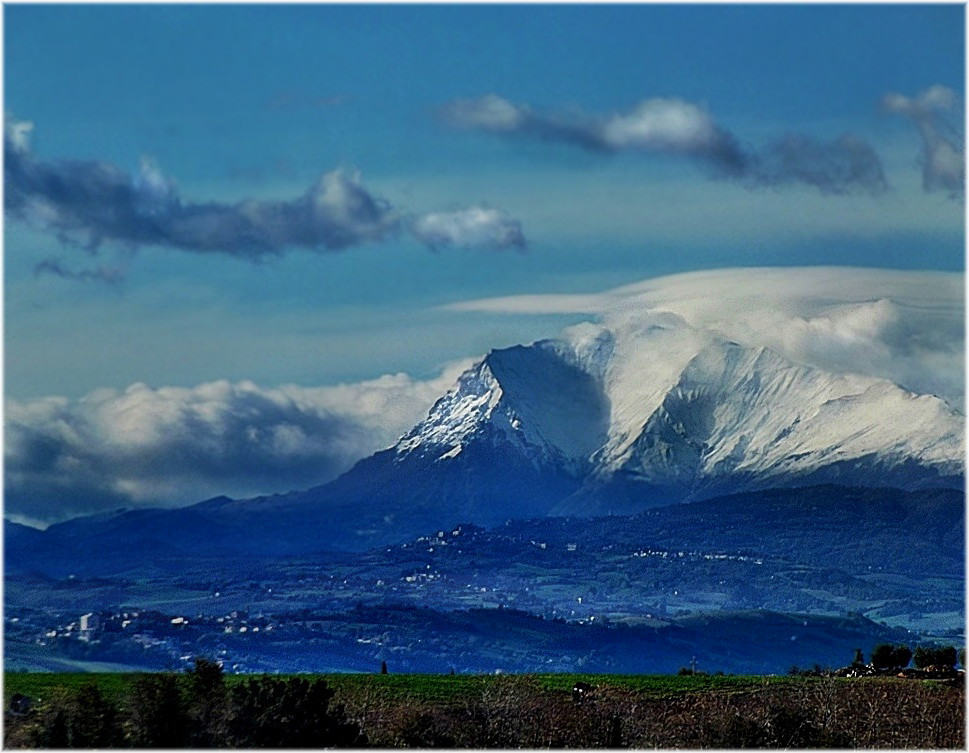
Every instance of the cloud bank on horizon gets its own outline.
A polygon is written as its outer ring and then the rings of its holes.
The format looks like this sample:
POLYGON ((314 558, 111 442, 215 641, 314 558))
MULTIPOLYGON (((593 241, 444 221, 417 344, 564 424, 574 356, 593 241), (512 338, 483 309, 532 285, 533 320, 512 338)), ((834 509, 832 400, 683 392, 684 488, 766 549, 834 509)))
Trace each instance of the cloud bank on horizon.
MULTIPOLYGON (((143 160, 138 175, 132 176, 110 163, 87 161, 44 161, 34 156, 28 140, 34 124, 6 118, 4 141, 5 215, 38 226, 55 234, 62 242, 80 245, 93 252, 106 240, 131 249, 150 244, 196 253, 220 253, 254 262, 299 248, 331 252, 394 238, 407 229, 419 241, 432 248, 455 247, 495 249, 525 247, 525 238, 520 222, 499 211, 481 207, 406 216, 364 186, 359 176, 339 169, 325 173, 301 196, 282 201, 194 202, 183 199, 174 181, 149 160, 143 160)), ((35 271, 71 278, 116 282, 124 276, 121 269, 71 270, 57 260, 46 260, 35 271)))
POLYGON ((324 482, 347 470, 356 461, 394 442, 422 417, 432 403, 471 362, 463 361, 447 366, 437 377, 422 381, 398 373, 359 383, 312 388, 288 385, 267 389, 250 382, 217 381, 190 387, 150 387, 139 382, 122 391, 103 388, 74 401, 61 397, 6 401, 6 515, 14 519, 42 523, 125 507, 177 506, 224 494, 242 497, 309 487, 324 482))
MULTIPOLYGON (((126 391, 100 390, 75 401, 60 397, 7 402, 7 440, 5 448, 8 517, 43 522, 120 507, 188 504, 216 494, 247 496, 320 484, 349 468, 353 462, 391 444, 420 419, 470 362, 452 365, 435 378, 420 382, 400 373, 357 384, 312 388, 285 386, 267 390, 250 383, 213 382, 190 388, 131 386, 126 391)), ((620 347, 636 347, 637 335, 659 320, 682 328, 678 341, 717 336, 755 347, 766 346, 797 362, 841 373, 854 373, 889 379, 917 393, 933 393, 964 413, 964 277, 961 273, 919 272, 825 267, 732 269, 672 275, 592 295, 540 295, 470 301, 448 307, 452 310, 498 313, 580 313, 613 332, 620 347)), ((564 331, 565 338, 586 337, 588 324, 564 331)))

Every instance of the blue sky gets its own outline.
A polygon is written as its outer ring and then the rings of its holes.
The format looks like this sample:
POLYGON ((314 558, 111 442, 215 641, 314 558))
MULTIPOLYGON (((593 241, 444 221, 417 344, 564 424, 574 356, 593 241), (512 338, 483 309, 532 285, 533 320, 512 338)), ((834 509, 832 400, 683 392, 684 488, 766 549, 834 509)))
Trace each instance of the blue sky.
POLYGON ((587 291, 673 271, 737 265, 832 263, 956 270, 962 266, 962 204, 921 190, 918 171, 919 135, 908 119, 885 115, 878 103, 888 91, 913 97, 934 84, 963 91, 963 9, 958 6, 388 6, 9 6, 5 10, 6 114, 33 123, 31 147, 38 160, 101 160, 135 174, 143 157, 151 158, 188 201, 299 197, 320 174, 338 168, 359 170, 366 189, 406 212, 425 212, 485 204, 521 221, 528 251, 449 248, 432 253, 405 235, 332 253, 297 250, 264 264, 149 245, 132 252, 105 241, 97 259, 60 244, 52 233, 8 219, 6 230, 8 395, 82 394, 94 388, 132 383, 187 384, 218 377, 312 384, 365 378, 399 370, 427 374, 444 361, 541 334, 547 322, 442 318, 432 307, 463 299, 514 293, 587 291), (708 178, 698 165, 665 154, 594 154, 553 140, 508 139, 448 126, 436 115, 447 103, 490 94, 543 111, 608 115, 655 96, 695 102, 744 142, 758 144, 792 131, 828 140, 848 131, 869 141, 879 154, 892 190, 880 196, 824 196, 808 187, 751 190, 708 178), (126 280, 114 286, 35 273, 47 258, 76 273, 101 266, 125 268, 126 280), (295 351, 276 358, 266 352, 278 337, 295 351), (360 332, 362 347, 342 348, 348 332, 360 332))
POLYGON ((962 271, 964 255, 961 134, 964 81, 964 10, 960 5, 325 6, 5 5, 5 395, 22 406, 82 405, 82 396, 122 393, 134 384, 190 390, 220 380, 311 389, 405 373, 405 383, 432 385, 449 365, 499 347, 554 334, 583 314, 516 314, 454 304, 489 297, 596 292, 662 275, 723 267, 833 265, 962 271))

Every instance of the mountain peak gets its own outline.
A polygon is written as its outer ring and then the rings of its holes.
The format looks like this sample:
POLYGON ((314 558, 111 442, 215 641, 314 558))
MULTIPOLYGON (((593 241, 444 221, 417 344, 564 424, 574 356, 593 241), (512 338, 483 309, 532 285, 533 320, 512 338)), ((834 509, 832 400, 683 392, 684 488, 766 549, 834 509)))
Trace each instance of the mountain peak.
POLYGON ((415 452, 423 456, 431 454, 442 460, 457 457, 467 442, 499 441, 517 449, 537 466, 560 465, 575 473, 585 470, 591 456, 604 442, 608 428, 609 406, 599 378, 594 371, 606 361, 610 342, 602 338, 576 347, 564 341, 543 340, 528 346, 518 346, 492 351, 481 362, 464 373, 453 388, 433 406, 428 416, 395 446, 398 462, 415 452))
POLYGON ((839 374, 795 362, 766 347, 750 347, 705 333, 702 337, 674 319, 632 332, 615 333, 601 326, 583 325, 572 330, 566 340, 547 340, 493 351, 459 379, 457 384, 395 448, 395 462, 403 463, 414 454, 444 463, 454 461, 471 448, 501 449, 538 470, 554 470, 584 482, 574 496, 554 508, 557 513, 590 514, 613 508, 617 494, 625 511, 741 490, 872 477, 870 482, 907 488, 946 483, 963 475, 963 418, 937 397, 914 394, 886 380, 851 374, 839 374))
POLYGON ((219 521, 221 546, 230 551, 244 545, 255 525, 261 533, 256 551, 314 551, 375 546, 458 521, 494 526, 509 519, 561 515, 633 514, 651 507, 759 490, 827 484, 908 489, 964 486, 964 418, 939 397, 915 394, 883 379, 833 372, 792 361, 769 348, 749 347, 689 327, 675 316, 661 317, 620 330, 588 324, 571 329, 566 338, 495 350, 467 371, 398 444, 361 461, 340 477, 315 489, 241 501, 216 498, 186 509, 129 512, 109 519, 83 519, 52 527, 54 534, 86 540, 94 529, 118 533, 152 551, 174 551, 207 535, 207 521, 219 521))

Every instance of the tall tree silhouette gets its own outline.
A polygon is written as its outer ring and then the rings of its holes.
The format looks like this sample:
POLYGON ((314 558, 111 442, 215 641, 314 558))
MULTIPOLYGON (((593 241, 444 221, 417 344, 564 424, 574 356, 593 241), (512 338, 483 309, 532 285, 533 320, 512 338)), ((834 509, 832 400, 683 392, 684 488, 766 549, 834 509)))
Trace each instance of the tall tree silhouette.
POLYGON ((227 734, 228 712, 228 697, 221 665, 216 662, 202 658, 195 658, 194 667, 187 671, 186 710, 189 723, 188 736, 188 744, 192 747, 217 747, 224 746, 227 734))

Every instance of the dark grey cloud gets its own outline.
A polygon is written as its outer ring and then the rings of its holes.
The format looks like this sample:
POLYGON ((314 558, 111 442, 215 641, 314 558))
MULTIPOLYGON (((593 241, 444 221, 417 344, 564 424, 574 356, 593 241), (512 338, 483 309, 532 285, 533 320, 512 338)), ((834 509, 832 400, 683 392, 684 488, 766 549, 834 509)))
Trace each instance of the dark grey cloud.
POLYGON ((179 401, 148 394, 101 404, 95 414, 70 403, 31 404, 26 411, 15 409, 8 422, 7 475, 7 510, 42 519, 56 514, 86 512, 135 504, 152 486, 171 495, 171 502, 185 504, 211 495, 206 493, 196 498, 182 496, 192 488, 218 493, 208 482, 220 478, 226 487, 286 490, 293 484, 304 487, 334 474, 348 462, 347 446, 361 441, 359 426, 337 415, 299 410, 294 403, 276 402, 259 393, 236 390, 220 396, 220 402, 195 396, 179 401), (142 417, 139 426, 118 413, 121 406, 127 406, 130 414, 142 417), (118 426, 107 425, 104 418, 113 413, 118 426))
POLYGON ((339 170, 325 174, 301 196, 288 201, 245 201, 234 204, 185 202, 180 196, 173 182, 150 163, 144 162, 136 178, 108 163, 72 161, 47 162, 36 159, 29 150, 8 135, 5 139, 5 209, 9 216, 34 222, 72 239, 81 239, 94 249, 106 240, 135 246, 160 245, 196 252, 219 252, 250 259, 279 254, 290 248, 338 250, 363 243, 382 240, 397 231, 400 219, 388 204, 370 194, 355 177, 339 170))
POLYGON ((476 99, 459 100, 442 107, 441 116, 451 126, 483 131, 501 136, 565 143, 599 153, 638 152, 678 155, 690 158, 705 168, 712 178, 736 180, 749 188, 807 185, 829 194, 863 193, 880 194, 888 188, 879 157, 871 146, 857 137, 847 136, 828 142, 797 135, 784 137, 759 150, 743 147, 735 135, 715 122, 705 108, 685 100, 674 98, 654 98, 643 101, 627 112, 596 117, 582 112, 559 114, 541 112, 527 105, 517 105, 493 94, 476 99))
MULTIPOLYGON (((286 201, 192 202, 181 197, 174 182, 149 161, 144 161, 136 177, 105 162, 61 160, 53 163, 35 158, 26 139, 32 125, 7 119, 4 144, 5 211, 9 218, 30 222, 56 233, 60 239, 95 250, 106 241, 133 248, 153 244, 198 253, 223 253, 252 261, 280 255, 293 248, 334 251, 395 237, 412 223, 384 200, 367 191, 357 176, 339 169, 325 174, 301 196, 286 201)), ((494 237, 485 245, 501 247, 502 238, 494 237)), ((59 273, 65 270, 49 265, 45 271, 59 273)))
POLYGON ((935 85, 910 98, 896 93, 887 94, 882 101, 884 109, 888 112, 908 117, 916 126, 922 139, 922 152, 923 188, 927 191, 945 191, 955 198, 964 194, 965 160, 964 135, 957 126, 958 97, 954 91, 943 86, 935 85))
POLYGON ((742 178, 754 187, 765 186, 779 187, 790 184, 802 184, 815 187, 822 193, 829 194, 868 193, 877 194, 889 189, 880 159, 871 145, 861 139, 848 135, 829 141, 823 141, 799 134, 791 134, 770 144, 760 151, 749 156, 742 178))

